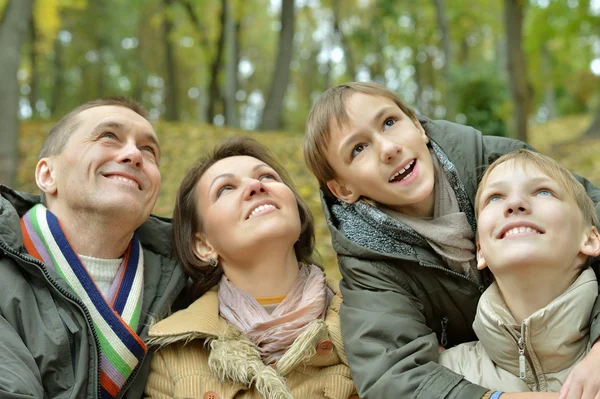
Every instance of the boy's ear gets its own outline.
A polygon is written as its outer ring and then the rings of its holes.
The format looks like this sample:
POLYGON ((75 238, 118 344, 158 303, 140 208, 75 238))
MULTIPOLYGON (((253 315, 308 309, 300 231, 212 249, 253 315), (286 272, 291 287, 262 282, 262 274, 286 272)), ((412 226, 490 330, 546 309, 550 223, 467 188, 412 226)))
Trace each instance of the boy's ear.
POLYGON ((192 249, 195 255, 201 260, 205 262, 208 262, 210 258, 218 259, 218 254, 216 251, 203 235, 197 232, 194 236, 192 249))
POLYGON ((477 268, 478 270, 482 270, 486 268, 488 266, 480 247, 479 243, 477 243, 477 268))
POLYGON ((334 196, 343 201, 350 204, 354 203, 360 198, 360 194, 357 193, 350 187, 337 181, 336 179, 332 179, 327 182, 327 186, 334 196))
POLYGON ((415 117, 413 120, 413 122, 415 126, 423 136, 426 144, 429 143, 429 138, 426 134, 424 129, 421 124, 419 120, 415 117))
POLYGON ((596 227, 592 226, 591 230, 589 231, 581 245, 580 249, 580 253, 588 256, 595 257, 600 255, 600 235, 596 227))
POLYGON ((55 170, 52 161, 48 158, 43 158, 36 164, 35 175, 36 183, 40 190, 47 195, 51 195, 55 194, 57 189, 56 185, 55 170))

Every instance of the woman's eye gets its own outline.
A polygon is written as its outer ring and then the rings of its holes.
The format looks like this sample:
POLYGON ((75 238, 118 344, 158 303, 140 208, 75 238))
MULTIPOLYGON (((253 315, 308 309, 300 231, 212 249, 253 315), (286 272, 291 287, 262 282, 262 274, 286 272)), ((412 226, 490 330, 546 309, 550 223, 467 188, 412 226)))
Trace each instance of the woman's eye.
POLYGON ((363 144, 358 144, 353 148, 351 156, 353 158, 355 157, 364 150, 367 146, 363 144))
POLYGON ((266 174, 262 174, 259 178, 260 181, 269 180, 277 180, 274 175, 269 173, 264 173, 266 174))
POLYGON ((552 192, 550 190, 544 189, 540 189, 542 190, 538 190, 536 194, 539 196, 553 196, 552 192))
POLYGON ((384 123, 384 127, 387 128, 393 126, 396 122, 396 120, 392 118, 387 118, 384 123))
POLYGON ((216 194, 216 198, 219 198, 220 196, 228 191, 233 189, 234 188, 230 185, 225 185, 218 190, 216 194))

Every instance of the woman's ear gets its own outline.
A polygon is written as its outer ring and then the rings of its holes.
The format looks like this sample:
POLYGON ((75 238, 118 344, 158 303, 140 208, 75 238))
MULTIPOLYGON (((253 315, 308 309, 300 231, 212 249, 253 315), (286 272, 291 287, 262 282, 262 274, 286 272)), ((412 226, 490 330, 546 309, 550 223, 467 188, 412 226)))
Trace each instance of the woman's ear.
POLYGON ((195 233, 193 241, 193 251, 196 256, 201 260, 208 263, 210 258, 218 259, 218 255, 216 251, 212 246, 201 233, 195 233))

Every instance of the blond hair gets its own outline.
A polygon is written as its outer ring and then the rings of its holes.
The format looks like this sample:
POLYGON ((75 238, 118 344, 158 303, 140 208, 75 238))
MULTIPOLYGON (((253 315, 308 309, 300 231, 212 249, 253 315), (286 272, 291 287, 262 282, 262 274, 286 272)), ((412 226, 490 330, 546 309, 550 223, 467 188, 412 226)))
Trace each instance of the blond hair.
POLYGON ((526 149, 520 149, 504 155, 499 158, 490 165, 484 174, 480 182, 475 199, 475 213, 477 218, 479 214, 479 208, 480 198, 490 174, 498 165, 511 160, 516 164, 523 166, 528 165, 534 166, 547 176, 555 181, 568 192, 578 205, 583 217, 584 223, 588 223, 593 226, 598 227, 598 218, 593 201, 588 195, 584 187, 567 169, 551 158, 545 155, 526 149))
POLYGON ((315 175, 321 188, 326 195, 333 196, 327 187, 327 182, 335 178, 335 172, 327 160, 326 155, 331 135, 331 128, 340 128, 349 123, 350 119, 346 109, 348 100, 353 94, 358 93, 390 99, 412 120, 416 120, 416 113, 402 101, 398 95, 383 86, 374 83, 362 82, 352 82, 333 87, 324 92, 314 104, 307 120, 304 148, 304 157, 309 170, 315 175))

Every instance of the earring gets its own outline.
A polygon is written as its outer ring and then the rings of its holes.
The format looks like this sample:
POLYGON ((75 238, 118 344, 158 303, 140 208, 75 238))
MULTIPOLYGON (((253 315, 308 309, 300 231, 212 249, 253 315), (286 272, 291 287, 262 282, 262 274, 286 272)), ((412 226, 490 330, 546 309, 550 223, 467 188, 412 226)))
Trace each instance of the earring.
POLYGON ((218 259, 211 257, 208 260, 209 265, 213 267, 214 268, 218 267, 219 263, 218 259))

